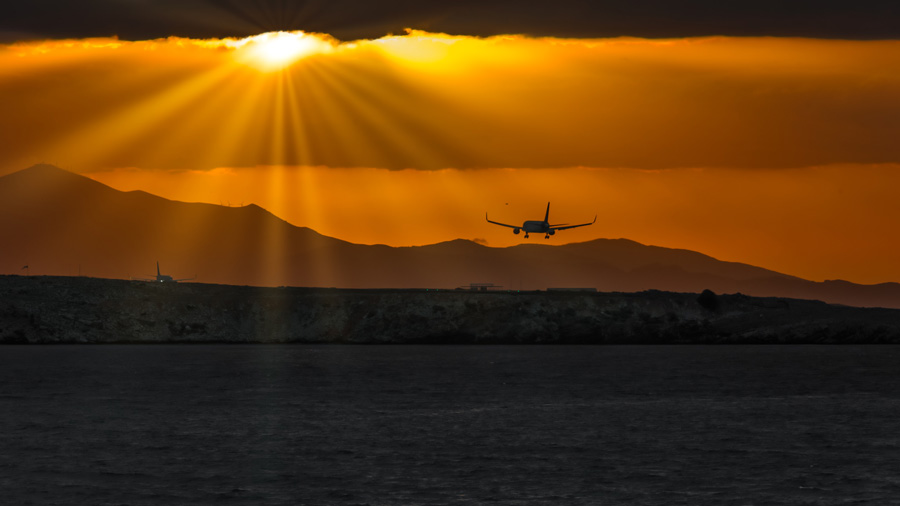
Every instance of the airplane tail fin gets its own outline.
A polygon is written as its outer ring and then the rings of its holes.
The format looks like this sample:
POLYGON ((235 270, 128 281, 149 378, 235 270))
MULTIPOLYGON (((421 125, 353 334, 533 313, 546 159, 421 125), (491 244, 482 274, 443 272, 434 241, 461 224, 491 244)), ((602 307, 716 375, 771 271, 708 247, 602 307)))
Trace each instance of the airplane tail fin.
POLYGON ((157 276, 160 276, 160 270, 158 260, 157 263, 157 276))
POLYGON ((548 202, 544 220, 545 223, 549 223, 549 215, 550 203, 548 202))

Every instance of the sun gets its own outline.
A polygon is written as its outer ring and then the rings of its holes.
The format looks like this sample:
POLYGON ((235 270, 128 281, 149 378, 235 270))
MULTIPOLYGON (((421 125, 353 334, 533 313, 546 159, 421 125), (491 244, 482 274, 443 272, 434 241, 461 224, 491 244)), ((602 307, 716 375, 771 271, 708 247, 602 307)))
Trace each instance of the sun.
POLYGON ((298 31, 294 32, 279 31, 265 33, 243 39, 237 42, 238 52, 242 61, 263 71, 275 71, 283 69, 310 55, 330 52, 334 47, 333 41, 325 37, 298 31))

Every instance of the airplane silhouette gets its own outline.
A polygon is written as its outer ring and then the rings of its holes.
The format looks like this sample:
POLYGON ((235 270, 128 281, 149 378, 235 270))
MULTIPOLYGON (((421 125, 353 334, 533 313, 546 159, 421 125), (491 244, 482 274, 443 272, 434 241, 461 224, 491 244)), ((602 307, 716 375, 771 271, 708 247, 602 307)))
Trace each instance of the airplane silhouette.
POLYGON ((189 278, 175 279, 171 276, 161 274, 159 264, 157 260, 157 273, 155 279, 151 278, 141 278, 142 280, 149 281, 154 281, 162 283, 175 283, 181 281, 187 281, 195 279, 196 277, 189 278))
POLYGON ((526 221, 520 226, 506 224, 490 220, 486 212, 486 220, 490 223, 506 227, 513 228, 513 234, 519 234, 521 230, 525 231, 525 238, 528 238, 530 232, 537 233, 545 233, 545 239, 549 239, 550 235, 555 235, 556 231, 591 225, 596 222, 596 214, 593 221, 589 223, 578 224, 574 225, 560 224, 551 225, 549 222, 549 214, 550 205, 549 201, 543 221, 531 220, 533 221, 526 221))

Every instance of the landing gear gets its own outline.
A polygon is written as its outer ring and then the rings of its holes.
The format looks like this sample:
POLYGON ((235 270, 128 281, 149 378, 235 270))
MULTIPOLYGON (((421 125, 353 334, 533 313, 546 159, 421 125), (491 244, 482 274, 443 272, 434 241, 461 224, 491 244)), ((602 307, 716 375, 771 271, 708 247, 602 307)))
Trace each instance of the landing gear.
POLYGON ((524 236, 524 238, 527 238, 525 239, 529 238, 529 236, 527 232, 526 233, 524 236))
POLYGON ((550 234, 546 234, 548 235, 545 235, 545 239, 549 239, 550 238, 550 234))

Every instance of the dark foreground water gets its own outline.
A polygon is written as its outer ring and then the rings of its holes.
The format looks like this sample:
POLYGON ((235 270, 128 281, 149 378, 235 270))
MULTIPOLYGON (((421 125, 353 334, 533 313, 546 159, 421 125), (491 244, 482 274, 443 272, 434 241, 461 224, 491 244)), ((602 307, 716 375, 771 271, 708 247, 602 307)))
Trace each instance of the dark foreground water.
POLYGON ((900 504, 900 347, 686 346, 585 347, 341 346, 96 346, 0 347, 0 501, 4 504, 174 505, 179 504, 651 504, 655 505, 838 504, 900 504))

